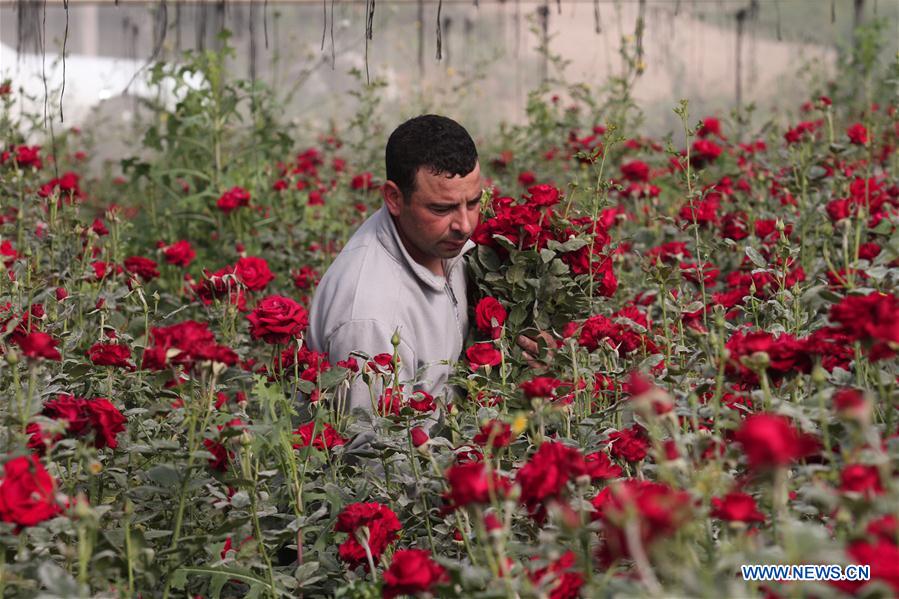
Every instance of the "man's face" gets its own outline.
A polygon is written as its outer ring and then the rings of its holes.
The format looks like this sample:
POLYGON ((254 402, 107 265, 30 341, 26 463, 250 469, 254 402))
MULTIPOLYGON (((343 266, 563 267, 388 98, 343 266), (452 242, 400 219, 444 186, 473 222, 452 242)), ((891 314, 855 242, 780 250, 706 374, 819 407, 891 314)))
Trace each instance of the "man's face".
POLYGON ((479 221, 482 186, 479 164, 475 163, 475 168, 464 177, 456 176, 448 177, 444 174, 433 174, 425 168, 421 168, 416 172, 415 189, 410 198, 392 202, 388 198, 387 205, 396 222, 403 242, 413 259, 434 271, 442 271, 442 260, 457 256, 473 232, 479 221))

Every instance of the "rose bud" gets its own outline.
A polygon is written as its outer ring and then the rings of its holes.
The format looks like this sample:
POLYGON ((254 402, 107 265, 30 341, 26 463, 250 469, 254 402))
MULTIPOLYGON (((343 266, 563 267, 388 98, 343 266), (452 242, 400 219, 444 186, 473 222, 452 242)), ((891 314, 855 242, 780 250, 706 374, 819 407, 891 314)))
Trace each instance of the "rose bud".
POLYGON ((430 440, 428 435, 426 431, 421 427, 415 427, 410 431, 412 443, 415 448, 421 448, 430 440))

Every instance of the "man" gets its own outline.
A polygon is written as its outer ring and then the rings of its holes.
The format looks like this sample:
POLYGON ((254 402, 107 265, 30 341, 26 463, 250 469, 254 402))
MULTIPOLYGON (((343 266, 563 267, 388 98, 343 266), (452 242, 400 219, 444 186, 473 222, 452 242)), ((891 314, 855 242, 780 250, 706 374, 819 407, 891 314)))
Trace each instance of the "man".
MULTIPOLYGON (((324 275, 316 291, 311 308, 308 342, 312 350, 328 352, 331 362, 346 359, 352 351, 372 356, 393 352, 391 338, 398 332, 399 383, 416 379, 414 390, 407 384, 404 391, 423 390, 436 397, 443 392, 454 362, 459 358, 468 332, 468 306, 463 255, 476 245, 469 239, 478 223, 483 186, 476 147, 468 132, 454 120, 438 115, 423 115, 404 122, 390 136, 385 150, 387 180, 381 189, 384 205, 361 225, 324 275)), ((348 408, 372 409, 382 389, 369 389, 360 376, 348 393, 348 408)), ((518 338, 521 347, 536 356, 537 343, 527 338, 518 338)))
MULTIPOLYGON (((469 238, 478 224, 483 183, 474 142, 464 128, 449 118, 426 114, 403 123, 390 135, 385 152, 387 180, 381 190, 384 206, 367 219, 336 258, 320 282, 310 310, 309 345, 314 350, 327 352, 332 362, 346 358, 354 350, 371 356, 394 352, 390 341, 396 331, 399 335, 399 378, 401 383, 421 374, 417 388, 436 396, 442 392, 452 368, 448 363, 459 358, 468 329, 468 310, 463 255, 475 245, 469 238)), ((348 395, 350 408, 372 408, 372 397, 362 378, 358 376, 348 395)))

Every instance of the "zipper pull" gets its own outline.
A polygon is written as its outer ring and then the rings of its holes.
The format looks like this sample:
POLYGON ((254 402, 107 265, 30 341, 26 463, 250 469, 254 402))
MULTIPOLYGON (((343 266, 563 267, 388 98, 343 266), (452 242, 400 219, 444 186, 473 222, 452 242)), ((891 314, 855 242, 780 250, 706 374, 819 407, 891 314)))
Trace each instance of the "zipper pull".
POLYGON ((449 281, 447 281, 446 286, 446 288, 448 291, 454 306, 458 306, 458 302, 450 284, 449 285, 449 281))

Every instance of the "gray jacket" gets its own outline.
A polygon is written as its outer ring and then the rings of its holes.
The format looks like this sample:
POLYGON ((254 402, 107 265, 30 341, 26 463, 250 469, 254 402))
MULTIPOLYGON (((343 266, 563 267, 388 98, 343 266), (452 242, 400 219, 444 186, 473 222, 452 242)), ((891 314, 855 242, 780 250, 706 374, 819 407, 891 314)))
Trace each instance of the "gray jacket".
MULTIPOLYGON (((399 329, 400 383, 406 383, 405 393, 421 389, 437 397, 443 392, 452 367, 442 361, 454 362, 459 359, 468 329, 468 307, 466 295, 466 275, 462 257, 476 245, 469 239, 458 256, 444 262, 445 277, 438 276, 413 260, 402 244, 393 219, 385 207, 381 207, 361 225, 328 269, 315 292, 310 313, 308 344, 312 350, 328 352, 331 364, 347 358, 353 350, 372 356, 381 353, 392 353, 391 336, 399 329), (412 387, 409 383, 414 377, 418 382, 412 387)), ((349 407, 371 409, 372 401, 368 387, 359 375, 348 393, 349 407)), ((375 388, 375 401, 381 390, 375 388)), ((357 358, 360 368, 366 363, 357 358)))

